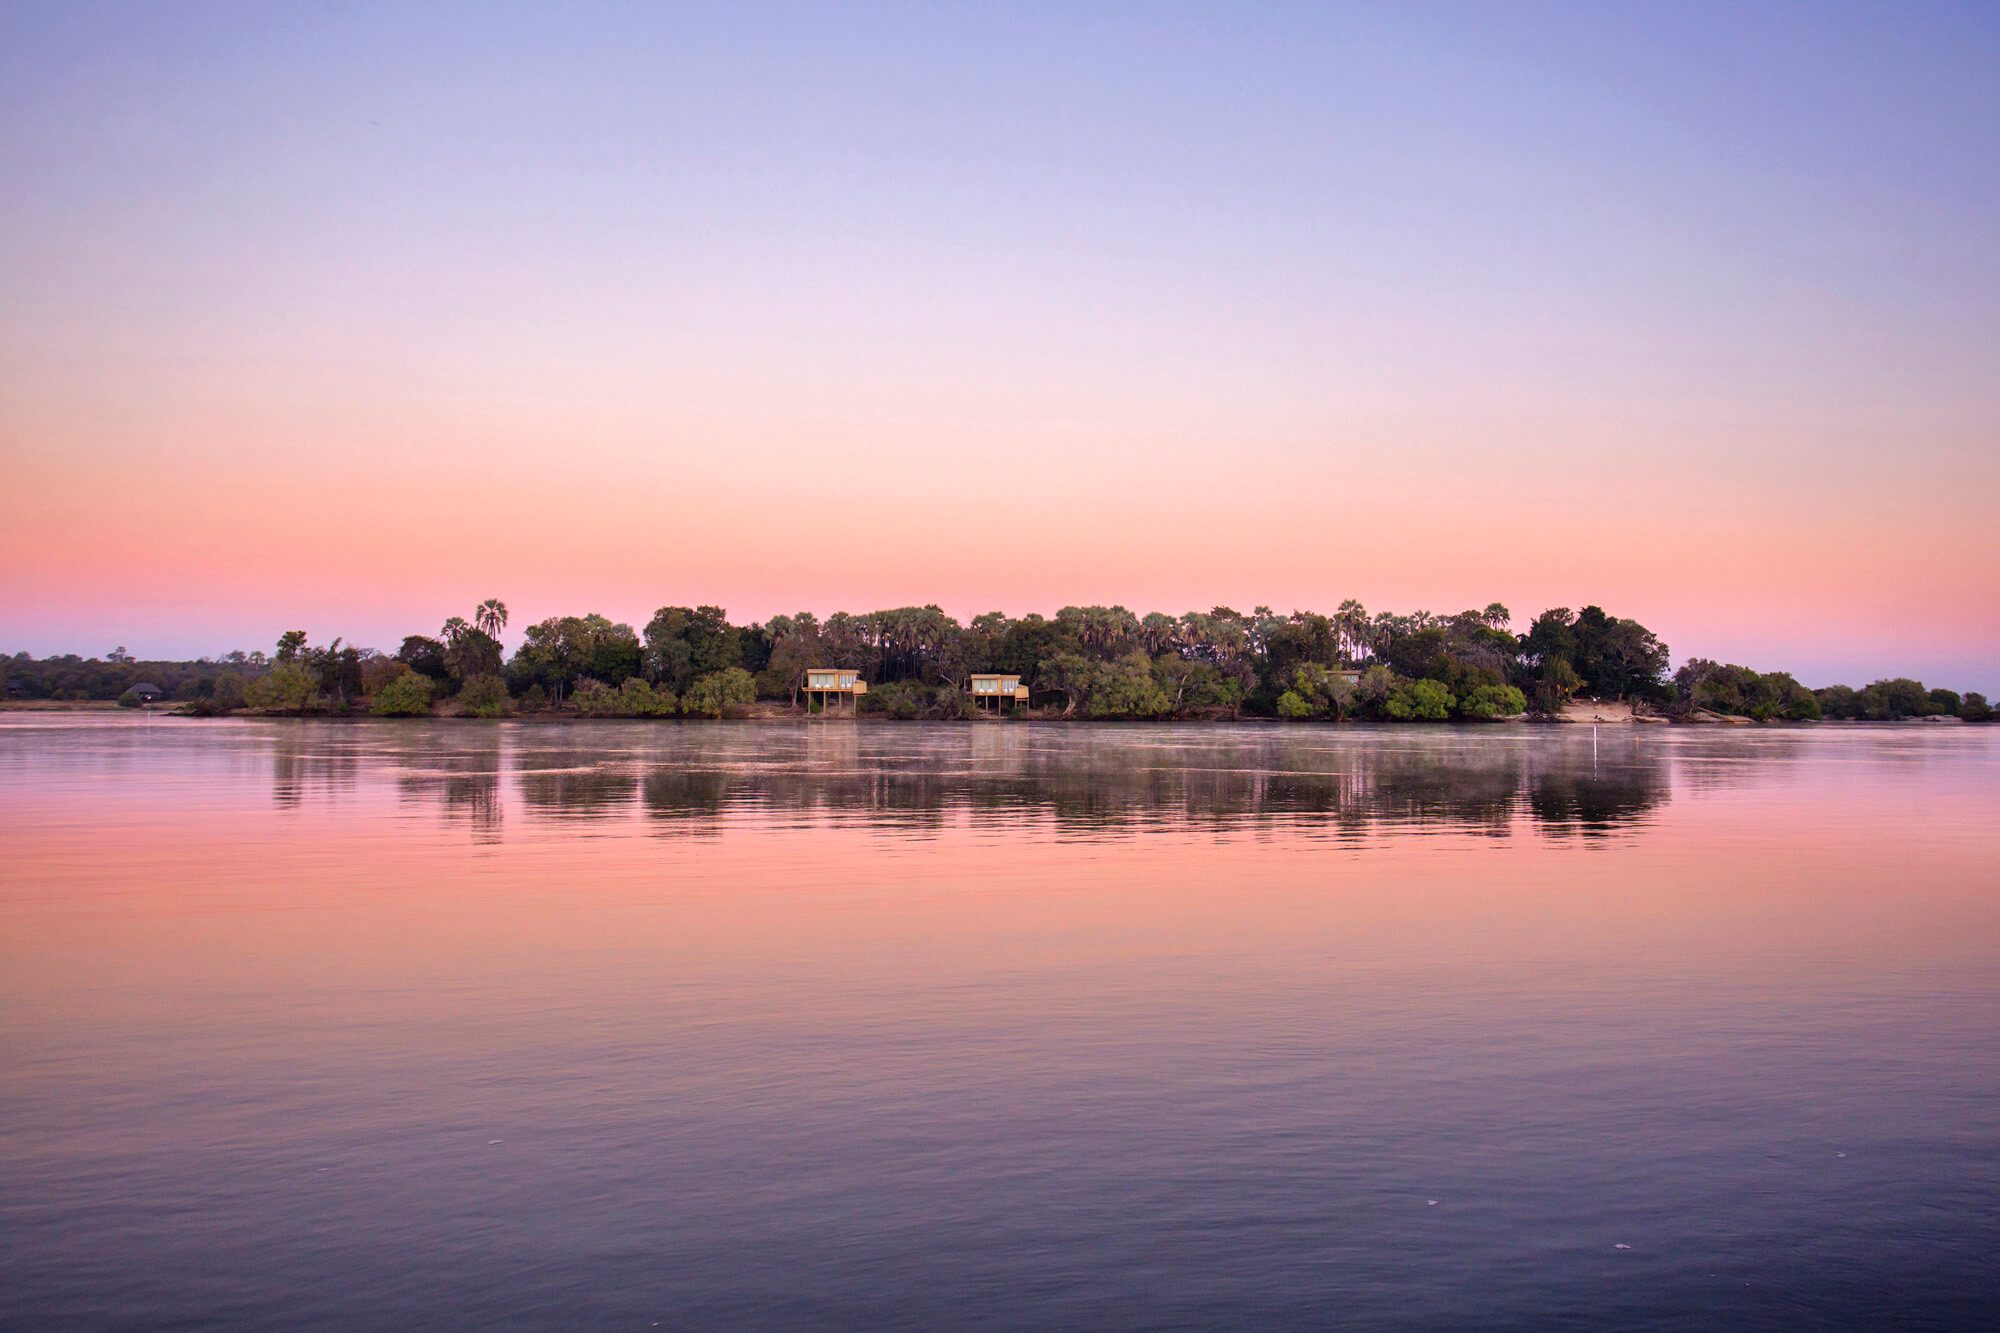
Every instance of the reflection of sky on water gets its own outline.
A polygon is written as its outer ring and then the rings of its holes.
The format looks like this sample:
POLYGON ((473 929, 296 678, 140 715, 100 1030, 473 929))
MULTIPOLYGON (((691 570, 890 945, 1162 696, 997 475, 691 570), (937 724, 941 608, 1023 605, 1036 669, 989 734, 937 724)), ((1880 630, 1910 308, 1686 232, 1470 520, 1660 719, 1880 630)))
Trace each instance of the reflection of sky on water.
POLYGON ((1645 729, 168 722, 166 719, 0 720, 0 1038, 10 1075, 0 1117, 8 1244, 0 1247, 0 1324, 305 1324, 493 1323, 873 1325, 1351 1323, 1629 1326, 1663 1317, 1732 1326, 1993 1324, 1996 916, 1994 824, 2000 733, 1967 728, 1645 729))

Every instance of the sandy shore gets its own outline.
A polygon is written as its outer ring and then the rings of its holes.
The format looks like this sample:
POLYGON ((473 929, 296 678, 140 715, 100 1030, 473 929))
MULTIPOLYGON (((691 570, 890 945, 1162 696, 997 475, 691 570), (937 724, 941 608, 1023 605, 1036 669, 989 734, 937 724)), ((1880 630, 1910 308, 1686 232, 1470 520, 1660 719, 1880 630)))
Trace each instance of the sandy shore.
POLYGON ((1565 723, 1594 724, 1648 724, 1664 722, 1660 717, 1636 715, 1631 705, 1625 702, 1586 700, 1575 700, 1568 704, 1555 720, 1565 723))

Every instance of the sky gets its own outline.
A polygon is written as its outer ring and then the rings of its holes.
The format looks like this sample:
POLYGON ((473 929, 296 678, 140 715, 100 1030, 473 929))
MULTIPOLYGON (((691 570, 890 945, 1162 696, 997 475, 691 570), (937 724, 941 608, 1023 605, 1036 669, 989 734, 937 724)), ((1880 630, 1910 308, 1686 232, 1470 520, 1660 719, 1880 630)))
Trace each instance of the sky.
POLYGON ((1213 607, 1432 609, 1600 605, 1654 627, 1673 649, 1829 683, 1898 674, 2000 691, 2000 7, 1989 5, 649 5, 57 4, 0 5, 0 650, 182 656, 268 646, 288 627, 385 648, 497 595, 514 624, 594 610, 639 624, 660 604, 722 604, 738 620, 935 602, 961 617, 1104 602, 1174 612, 1213 607))

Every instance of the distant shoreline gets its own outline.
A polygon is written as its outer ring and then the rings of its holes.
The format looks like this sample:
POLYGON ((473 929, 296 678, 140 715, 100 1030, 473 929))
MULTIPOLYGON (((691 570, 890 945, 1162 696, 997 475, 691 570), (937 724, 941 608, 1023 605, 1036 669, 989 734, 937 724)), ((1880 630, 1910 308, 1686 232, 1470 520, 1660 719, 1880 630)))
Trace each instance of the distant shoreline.
POLYGON ((580 718, 795 717, 802 708, 901 720, 1229 721, 1487 724, 1512 719, 1603 725, 1955 718, 1978 724, 2000 719, 1988 698, 1901 677, 1811 689, 1790 674, 1693 657, 1673 670, 1668 646, 1646 626, 1596 607, 1546 609, 1518 633, 1500 602, 1452 614, 1371 612, 1351 598, 1332 613, 1229 608, 1139 615, 1122 606, 1064 606, 1053 616, 988 612, 963 623, 934 604, 820 617, 808 611, 735 625, 720 606, 661 606, 641 629, 597 614, 549 617, 526 627, 511 654, 502 640, 510 618, 505 602, 490 597, 432 634, 407 634, 391 653, 288 629, 272 648, 182 662, 138 658, 120 646, 104 657, 6 658, 5 700, 167 705, 205 716, 572 716, 580 718))
POLYGON ((1635 712, 1628 703, 1575 701, 1558 716, 1525 715, 1480 721, 1289 720, 1250 715, 1230 717, 1122 718, 1067 716, 1056 710, 1025 710, 1010 716, 947 718, 905 718, 876 713, 819 715, 798 707, 762 703, 730 711, 720 718, 684 715, 668 717, 592 716, 577 711, 552 709, 487 717, 441 712, 418 717, 382 717, 364 710, 341 713, 240 710, 223 716, 192 712, 184 702, 153 703, 133 707, 106 700, 69 701, 0 700, 0 713, 66 715, 83 714, 196 720, 354 722, 558 723, 562 724, 784 722, 879 725, 926 723, 938 725, 1015 725, 1026 724, 1152 726, 1247 725, 1273 729, 1343 727, 1386 729, 1418 725, 1464 731, 1582 726, 1805 728, 1874 726, 1919 727, 1979 725, 1954 717, 1867 719, 1759 720, 1744 716, 1701 712, 1678 718, 1635 712))

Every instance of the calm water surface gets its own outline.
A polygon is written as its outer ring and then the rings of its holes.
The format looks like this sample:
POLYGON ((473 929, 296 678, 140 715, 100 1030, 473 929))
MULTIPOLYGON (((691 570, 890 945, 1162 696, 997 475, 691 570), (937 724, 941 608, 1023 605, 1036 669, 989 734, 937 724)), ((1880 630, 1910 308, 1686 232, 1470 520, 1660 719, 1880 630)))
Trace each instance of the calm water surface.
POLYGON ((2000 736, 1965 727, 1789 730, 1318 728, 210 722, 8 714, 0 734, 0 1326, 891 1325, 1983 1326, 2000 1322, 2000 736))

